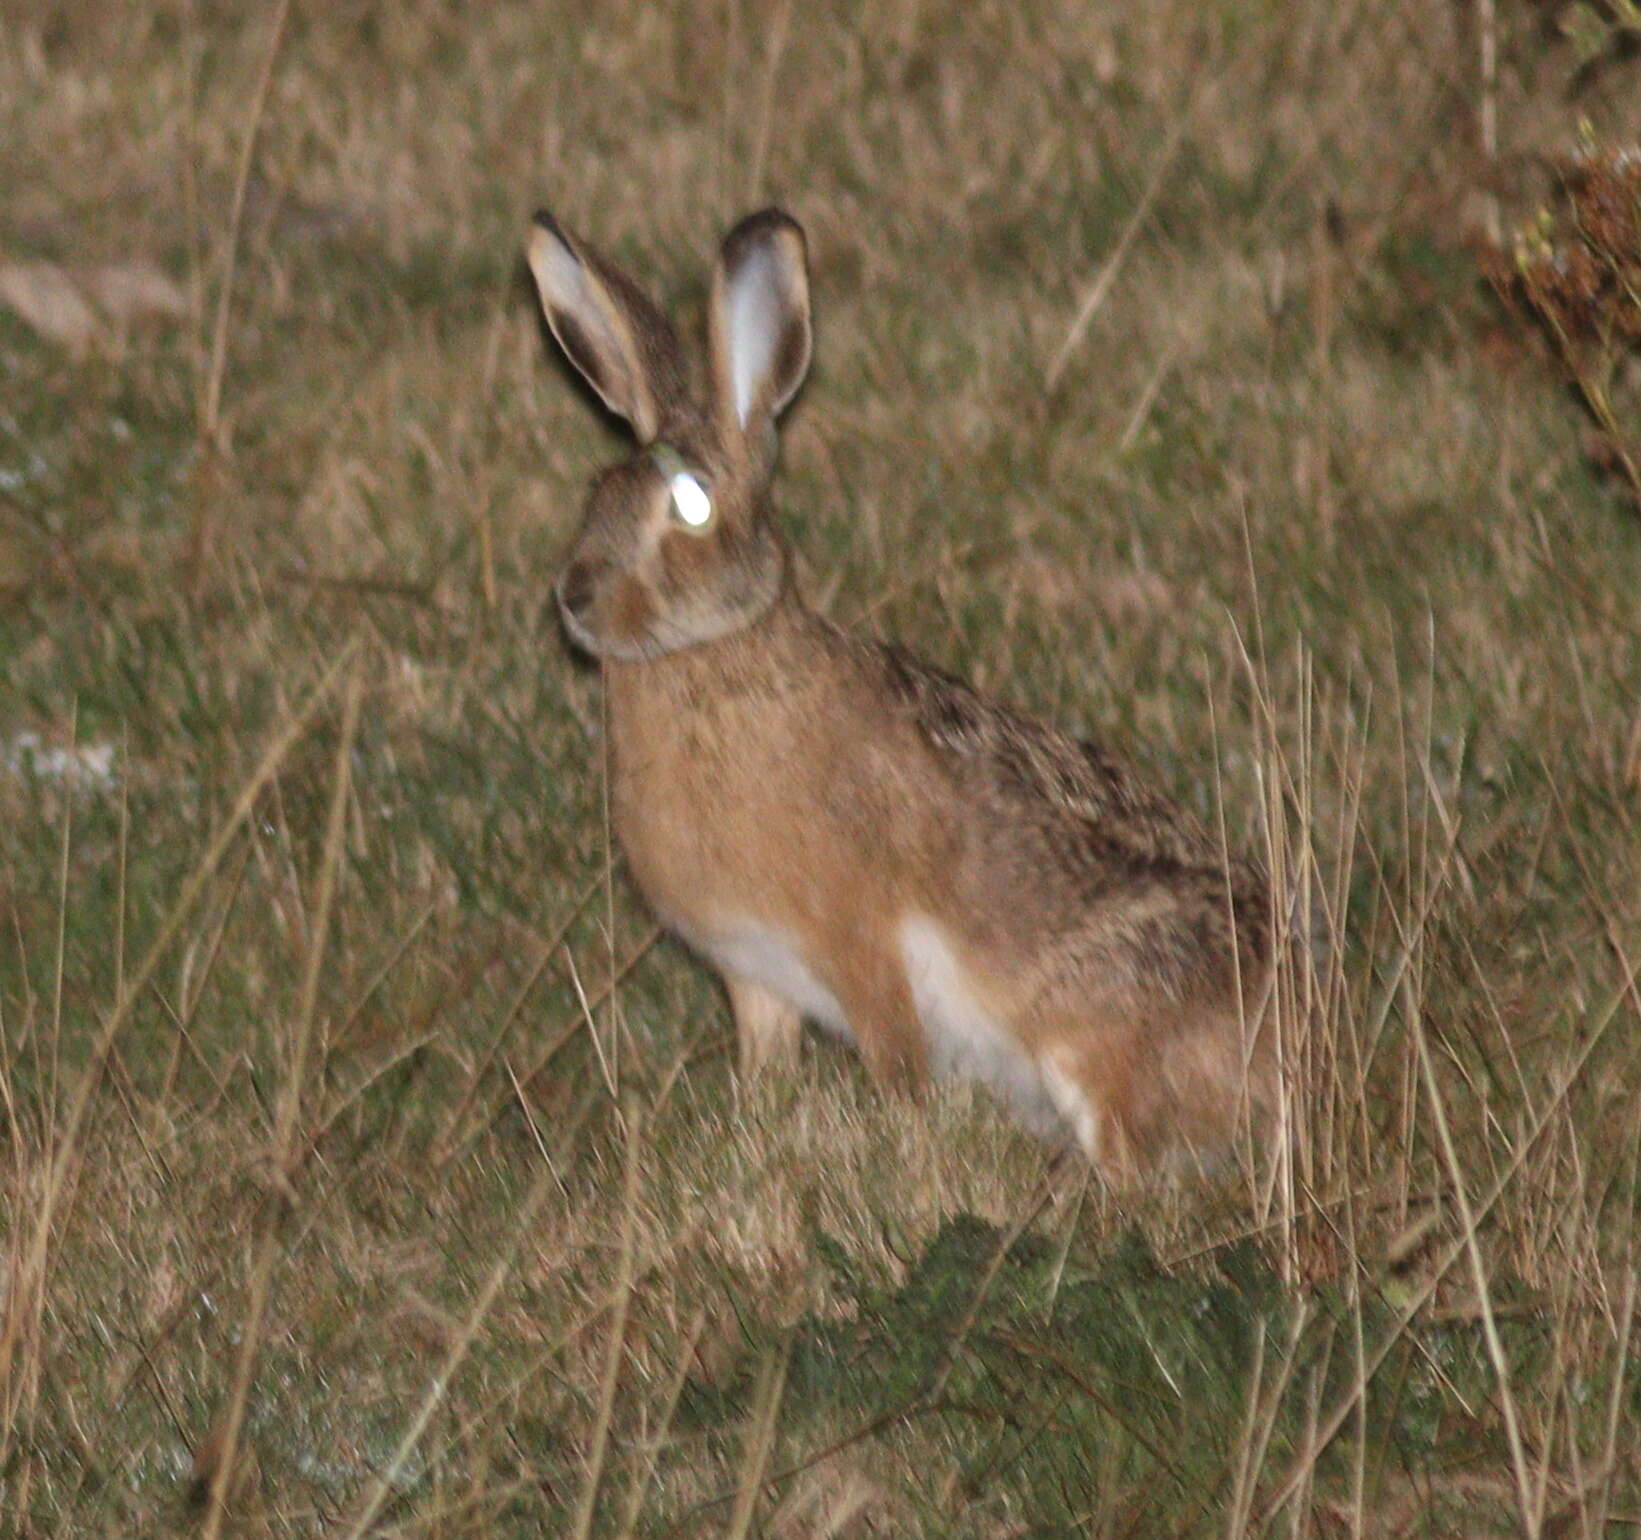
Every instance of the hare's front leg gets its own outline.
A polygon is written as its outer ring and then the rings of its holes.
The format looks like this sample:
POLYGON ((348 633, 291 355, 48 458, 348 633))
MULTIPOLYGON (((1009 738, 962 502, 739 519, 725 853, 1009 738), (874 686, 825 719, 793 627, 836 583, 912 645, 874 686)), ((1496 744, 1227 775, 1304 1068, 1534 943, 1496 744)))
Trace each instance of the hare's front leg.
POLYGON ((726 976, 725 981, 737 1033, 739 1070, 743 1077, 754 1077, 771 1065, 791 1066, 798 1060, 801 1038, 801 1017, 788 1003, 761 986, 744 979, 726 976))
POLYGON ((832 982, 858 1048, 871 1076, 881 1085, 916 1094, 924 1088, 928 1073, 928 1050, 923 1028, 901 957, 856 932, 833 953, 847 960, 832 982))

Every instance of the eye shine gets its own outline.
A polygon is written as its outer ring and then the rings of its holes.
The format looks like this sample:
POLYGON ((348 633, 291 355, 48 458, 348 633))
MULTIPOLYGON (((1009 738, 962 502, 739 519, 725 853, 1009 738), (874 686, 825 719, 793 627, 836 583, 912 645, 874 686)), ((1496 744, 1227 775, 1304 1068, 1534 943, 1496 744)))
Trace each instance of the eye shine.
POLYGON ((674 507, 681 519, 690 526, 699 528, 705 525, 711 517, 712 507, 710 498, 698 481, 688 471, 681 471, 672 478, 670 485, 674 507))
POLYGON ((657 467, 667 479, 673 510, 684 524, 693 529, 703 529, 710 521, 713 511, 711 497, 699 479, 685 464, 679 453, 668 445, 657 445, 650 454, 657 467))

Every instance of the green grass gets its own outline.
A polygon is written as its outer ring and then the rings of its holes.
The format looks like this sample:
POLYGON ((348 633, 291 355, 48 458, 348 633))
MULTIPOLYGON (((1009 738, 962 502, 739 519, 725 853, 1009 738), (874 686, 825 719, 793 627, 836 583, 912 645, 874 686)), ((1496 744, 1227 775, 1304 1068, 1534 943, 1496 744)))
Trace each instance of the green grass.
POLYGON ((372 6, 294 7, 274 61, 238 229, 228 219, 273 8, 75 5, 0 33, 0 262, 45 261, 86 282, 110 262, 143 263, 190 296, 186 317, 137 316, 76 352, 0 306, 0 1441, 0 1531, 22 1535, 211 1532, 210 1447, 250 1366, 225 1534, 414 1533, 767 1535, 1618 1535, 1641 1521, 1641 1373, 1633 1347, 1641 1090, 1641 531, 1581 450, 1578 408, 1481 284, 1469 241, 1484 185, 1528 215, 1535 155, 1571 143, 1581 114, 1614 140, 1637 133, 1634 60, 1562 93, 1576 60, 1520 6, 1499 7, 1501 165, 1475 157, 1473 40, 1447 11, 1377 0, 1355 7, 796 7, 372 6), (1270 1188, 1228 1174, 1112 1198, 965 1091, 886 1102, 847 1055, 815 1043, 795 1080, 737 1092, 726 1009, 710 977, 643 914, 605 837, 598 677, 566 652, 547 598, 587 475, 622 449, 542 334, 520 261, 529 211, 545 203, 687 308, 728 221, 775 198, 805 221, 814 260, 818 360, 785 434, 779 499, 808 590, 845 623, 892 636, 1023 706, 1124 745, 1161 781, 1314 893, 1332 942, 1314 980, 1289 980, 1289 1122, 1270 1188), (350 641, 356 649, 205 874, 201 862, 276 737, 350 641), (1049 365, 1160 167, 1152 209, 1052 391, 1049 365), (200 406, 227 250, 236 251, 217 442, 202 441, 200 406))

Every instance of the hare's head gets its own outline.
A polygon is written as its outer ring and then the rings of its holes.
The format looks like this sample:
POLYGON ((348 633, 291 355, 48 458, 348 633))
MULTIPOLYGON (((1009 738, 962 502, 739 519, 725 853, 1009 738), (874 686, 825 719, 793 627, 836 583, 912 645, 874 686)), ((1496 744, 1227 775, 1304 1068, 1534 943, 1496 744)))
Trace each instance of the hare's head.
POLYGON ((543 212, 537 216, 528 255, 548 324, 569 359, 607 406, 629 422, 640 453, 599 475, 591 491, 583 524, 555 591, 573 640, 597 655, 629 660, 652 658, 725 635, 751 623, 776 600, 786 581, 786 553, 768 518, 768 491, 776 450, 775 418, 801 385, 812 350, 803 230, 790 217, 773 208, 747 217, 724 239, 713 274, 705 370, 692 371, 669 321, 622 271, 543 212))

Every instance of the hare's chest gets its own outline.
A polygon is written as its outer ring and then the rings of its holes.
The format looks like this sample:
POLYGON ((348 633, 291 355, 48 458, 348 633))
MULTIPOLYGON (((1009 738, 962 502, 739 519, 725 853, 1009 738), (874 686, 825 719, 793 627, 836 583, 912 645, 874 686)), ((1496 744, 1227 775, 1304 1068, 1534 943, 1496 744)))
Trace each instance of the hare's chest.
POLYGON ((721 906, 725 894, 737 892, 757 869, 761 834, 768 821, 768 809, 761 804, 770 790, 751 762, 752 749, 727 754, 721 741, 706 736, 688 722, 649 723, 643 733, 613 732, 612 811, 615 829, 635 881, 659 916, 687 932, 703 915, 721 906))

